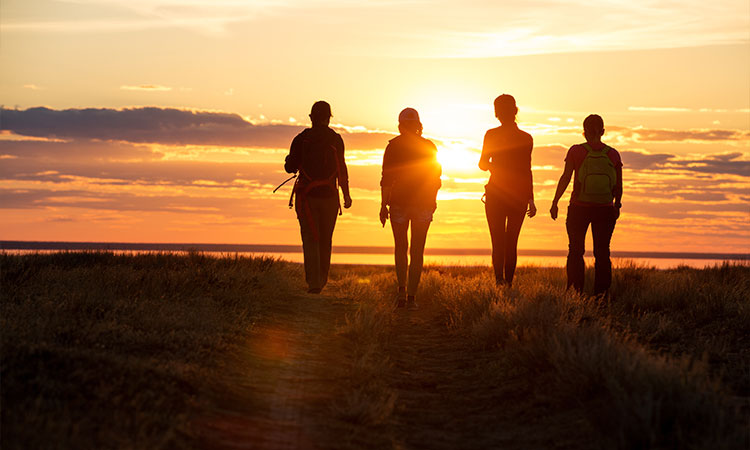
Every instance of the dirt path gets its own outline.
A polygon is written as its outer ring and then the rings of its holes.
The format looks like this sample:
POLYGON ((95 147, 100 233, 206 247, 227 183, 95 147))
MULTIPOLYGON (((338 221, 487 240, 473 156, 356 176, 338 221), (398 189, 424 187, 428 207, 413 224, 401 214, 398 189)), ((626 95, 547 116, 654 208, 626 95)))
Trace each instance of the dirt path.
POLYGON ((505 449, 556 448, 584 448, 590 429, 583 417, 572 408, 562 411, 537 399, 528 381, 498 360, 496 353, 475 351, 466 338, 453 333, 445 326, 445 317, 441 310, 428 300, 422 302, 418 311, 399 311, 393 323, 394 337, 389 348, 394 367, 390 382, 396 390, 399 399, 393 419, 393 429, 397 448, 464 449, 501 448, 505 449))
POLYGON ((320 414, 320 406, 336 391, 336 382, 328 376, 330 365, 338 356, 329 354, 337 328, 345 320, 346 314, 356 307, 350 302, 344 302, 328 295, 301 295, 290 298, 285 306, 274 310, 268 321, 255 327, 240 352, 229 359, 241 369, 233 380, 227 380, 239 394, 234 398, 219 398, 217 415, 196 421, 201 447, 221 449, 304 449, 321 448, 315 434, 313 418, 320 414))
POLYGON ((356 307, 353 302, 328 295, 301 295, 290 299, 286 307, 274 312, 271 321, 255 328, 242 352, 234 357, 245 375, 231 381, 242 393, 235 398, 224 398, 219 414, 202 421, 201 443, 204 448, 233 449, 389 448, 401 449, 580 448, 590 431, 582 415, 573 408, 562 411, 536 398, 528 380, 498 362, 492 352, 472 351, 466 338, 451 333, 445 325, 443 312, 428 300, 422 302, 418 311, 395 310, 390 320, 391 336, 383 349, 389 362, 376 376, 383 379, 388 390, 397 396, 392 413, 382 424, 359 423, 336 418, 330 405, 348 394, 345 390, 356 388, 346 379, 348 362, 342 337, 335 330, 356 307))

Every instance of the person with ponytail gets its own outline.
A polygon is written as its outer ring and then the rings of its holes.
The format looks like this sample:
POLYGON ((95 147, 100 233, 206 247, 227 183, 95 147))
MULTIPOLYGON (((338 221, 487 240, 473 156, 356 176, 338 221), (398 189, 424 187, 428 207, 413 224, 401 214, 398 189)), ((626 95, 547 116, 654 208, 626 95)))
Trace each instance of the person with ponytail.
POLYGON ((382 167, 380 220, 383 226, 390 216, 394 240, 394 251, 398 288, 395 305, 396 308, 418 309, 415 298, 423 266, 423 257, 428 230, 437 206, 436 197, 441 184, 442 169, 437 160, 437 148, 431 141, 421 137, 423 127, 417 111, 412 108, 405 108, 399 115, 399 135, 390 141, 385 150, 382 167), (407 234, 411 223, 411 247, 409 252, 409 243, 407 234), (408 251, 411 262, 407 256, 408 251))
POLYGON ((485 187, 485 210, 491 238, 493 268, 497 285, 511 286, 516 268, 518 239, 525 215, 533 218, 537 211, 534 201, 531 156, 533 145, 533 139, 531 135, 519 129, 515 119, 518 111, 515 100, 511 95, 503 94, 496 98, 494 102, 495 115, 502 125, 486 132, 479 164, 479 169, 490 172, 489 182, 485 187))

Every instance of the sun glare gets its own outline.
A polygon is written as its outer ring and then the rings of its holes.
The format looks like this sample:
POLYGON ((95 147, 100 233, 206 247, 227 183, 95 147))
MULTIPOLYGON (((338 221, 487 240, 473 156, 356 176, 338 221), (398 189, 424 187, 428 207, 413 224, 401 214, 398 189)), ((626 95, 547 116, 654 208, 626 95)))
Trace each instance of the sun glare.
POLYGON ((478 163, 480 155, 477 151, 471 150, 466 144, 460 143, 445 143, 438 146, 438 151, 437 158, 442 166, 444 172, 460 172, 464 173, 469 172, 478 171, 478 163))

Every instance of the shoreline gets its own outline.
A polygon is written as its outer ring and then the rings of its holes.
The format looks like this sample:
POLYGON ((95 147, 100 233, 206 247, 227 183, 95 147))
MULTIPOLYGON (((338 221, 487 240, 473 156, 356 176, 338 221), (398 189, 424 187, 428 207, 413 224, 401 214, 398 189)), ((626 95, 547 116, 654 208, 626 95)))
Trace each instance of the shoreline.
MULTIPOLYGON (((302 245, 229 244, 193 243, 132 243, 108 242, 29 241, 1 240, 0 250, 24 250, 28 251, 41 250, 82 251, 151 251, 184 252, 194 251, 226 253, 302 253, 302 245)), ((722 253, 611 251, 611 258, 719 260, 728 261, 750 261, 750 253, 722 253)), ((425 248, 425 256, 484 256, 491 255, 491 248, 461 249, 425 248)), ((334 253, 347 254, 387 255, 393 252, 392 247, 369 246, 333 246, 334 253)), ((567 255, 567 250, 518 249, 518 256, 563 257, 567 255)), ((593 256, 592 251, 587 249, 586 256, 593 256)))

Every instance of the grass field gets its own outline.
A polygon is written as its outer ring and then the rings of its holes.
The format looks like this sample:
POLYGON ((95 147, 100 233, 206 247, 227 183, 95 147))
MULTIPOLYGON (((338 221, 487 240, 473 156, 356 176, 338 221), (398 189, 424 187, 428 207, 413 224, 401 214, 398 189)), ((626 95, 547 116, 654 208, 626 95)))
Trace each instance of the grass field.
POLYGON ((519 267, 514 288, 495 288, 488 268, 428 266, 420 286, 418 311, 392 311, 395 278, 390 267, 335 266, 323 297, 303 294, 301 266, 269 259, 236 257, 214 258, 199 254, 116 255, 109 253, 55 253, 34 255, 0 254, 0 316, 2 355, 0 366, 1 448, 283 448, 583 448, 749 448, 750 417, 750 266, 726 265, 705 269, 658 270, 630 265, 616 268, 611 299, 603 300, 566 292, 564 269, 519 267), (196 417, 227 417, 230 408, 235 427, 224 431, 221 440, 197 425, 196 417), (281 441, 263 436, 275 428, 293 436, 281 441), (273 350, 276 361, 265 358, 273 350))

